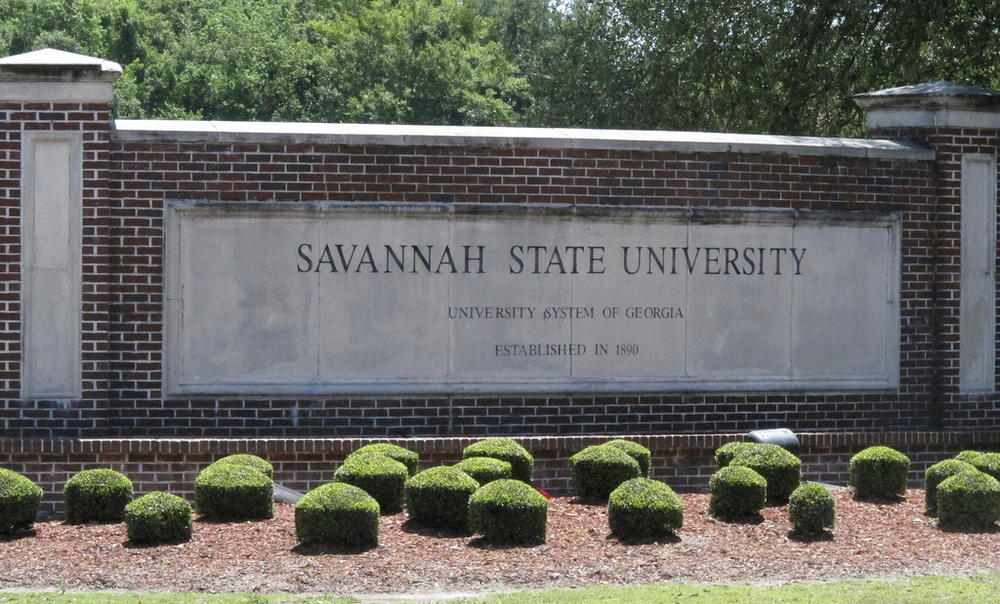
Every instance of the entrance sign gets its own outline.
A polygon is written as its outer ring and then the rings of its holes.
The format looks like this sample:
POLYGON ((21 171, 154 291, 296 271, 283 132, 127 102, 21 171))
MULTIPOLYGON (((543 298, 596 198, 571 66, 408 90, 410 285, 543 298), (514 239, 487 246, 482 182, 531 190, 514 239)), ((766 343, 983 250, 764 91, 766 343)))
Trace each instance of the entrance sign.
POLYGON ((169 205, 166 244, 166 391, 170 394, 408 394, 890 389, 898 384, 900 259, 899 220, 897 216, 753 211, 689 211, 672 209, 368 204, 184 203, 169 205))

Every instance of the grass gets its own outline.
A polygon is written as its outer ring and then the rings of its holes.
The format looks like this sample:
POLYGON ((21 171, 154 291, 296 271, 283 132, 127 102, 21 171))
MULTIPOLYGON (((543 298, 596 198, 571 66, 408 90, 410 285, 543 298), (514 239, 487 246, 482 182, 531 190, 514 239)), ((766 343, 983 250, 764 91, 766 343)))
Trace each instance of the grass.
POLYGON ((774 586, 712 584, 700 585, 676 584, 660 584, 638 587, 598 586, 577 590, 555 590, 493 595, 482 599, 461 600, 465 603, 501 604, 512 603, 558 604, 582 602, 636 604, 671 603, 698 604, 744 603, 751 602, 810 604, 924 604, 928 602, 946 601, 950 604, 994 602, 1000 582, 1000 573, 965 578, 936 576, 887 581, 871 580, 843 581, 823 583, 796 583, 774 586))
MULTIPOLYGON (((633 587, 603 585, 582 589, 565 589, 496 594, 480 598, 447 601, 469 604, 501 604, 512 603, 555 604, 589 602, 597 603, 648 604, 657 603, 711 604, 756 602, 810 604, 921 604, 934 601, 946 601, 950 604, 964 604, 996 601, 996 593, 1000 583, 1000 573, 965 577, 932 576, 889 581, 864 580, 817 583, 796 583, 774 586, 762 586, 742 584, 713 584, 697 585, 668 583, 633 587)), ((0 593, 0 602, 71 604, 121 603, 158 604, 343 604, 364 602, 358 599, 297 595, 232 594, 214 595, 186 593, 178 594, 94 593, 26 592, 22 593, 0 593)))

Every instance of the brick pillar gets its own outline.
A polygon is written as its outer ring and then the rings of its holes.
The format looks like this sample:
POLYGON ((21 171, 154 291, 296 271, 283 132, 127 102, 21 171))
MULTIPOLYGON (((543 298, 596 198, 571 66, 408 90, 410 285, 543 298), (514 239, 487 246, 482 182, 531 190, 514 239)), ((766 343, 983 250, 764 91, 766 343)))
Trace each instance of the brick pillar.
POLYGON ((996 348, 998 340, 996 264, 997 236, 997 157, 1000 144, 1000 92, 940 81, 855 95, 856 103, 867 113, 867 126, 872 136, 907 140, 928 146, 935 151, 937 202, 935 216, 929 217, 936 244, 933 249, 935 274, 931 276, 937 375, 935 422, 943 429, 965 429, 997 427, 998 411, 996 348))
POLYGON ((122 69, 114 62, 48 49, 0 59, 0 302, 0 422, 3 437, 21 438, 96 435, 105 432, 108 388, 108 349, 110 113, 113 83, 122 69))

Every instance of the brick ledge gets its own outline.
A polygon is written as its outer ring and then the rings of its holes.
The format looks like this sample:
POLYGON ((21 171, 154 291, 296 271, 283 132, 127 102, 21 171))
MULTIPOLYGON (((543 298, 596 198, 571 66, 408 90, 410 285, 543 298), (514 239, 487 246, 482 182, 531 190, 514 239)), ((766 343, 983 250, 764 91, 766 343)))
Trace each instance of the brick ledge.
MULTIPOLYGON (((184 438, 33 439, 0 439, 0 454, 35 453, 125 453, 146 454, 299 452, 347 453, 367 444, 378 442, 390 442, 424 453, 443 453, 460 451, 481 438, 475 437, 420 437, 414 438, 184 438)), ((802 447, 839 449, 877 445, 896 446, 931 445, 967 445, 1000 444, 1000 430, 970 431, 818 432, 797 434, 802 447)), ((531 451, 574 451, 615 438, 631 439, 653 450, 712 450, 727 442, 742 440, 745 436, 740 433, 705 434, 545 436, 513 437, 531 451)))

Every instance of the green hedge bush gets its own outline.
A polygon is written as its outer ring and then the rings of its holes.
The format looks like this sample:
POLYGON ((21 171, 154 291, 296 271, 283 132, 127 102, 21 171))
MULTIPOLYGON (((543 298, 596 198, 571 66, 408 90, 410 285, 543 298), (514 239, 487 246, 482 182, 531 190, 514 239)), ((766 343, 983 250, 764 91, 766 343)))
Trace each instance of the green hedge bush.
POLYGON ((728 466, 741 466, 750 468, 762 476, 767 482, 767 503, 779 505, 787 503, 789 496, 799 485, 801 481, 801 461, 794 455, 778 445, 762 443, 754 443, 753 447, 739 449, 728 466))
POLYGON ((151 545, 183 542, 191 539, 193 523, 191 506, 182 498, 162 492, 152 492, 131 502, 125 506, 123 515, 126 525, 128 539, 135 545, 151 545))
POLYGON ((765 478, 751 468, 743 466, 729 466, 723 468, 711 476, 709 484, 711 494, 709 505, 709 510, 712 515, 724 519, 740 519, 757 514, 764 506, 766 501, 768 484, 765 478))
POLYGON ((224 521, 261 519, 272 518, 274 512, 273 481, 261 472, 248 465, 237 463, 216 464, 209 466, 202 471, 195 480, 195 508, 205 519, 224 521))
POLYGON ((68 523, 105 522, 118 522, 122 520, 125 506, 135 498, 131 480, 123 474, 111 469, 93 469, 82 471, 71 477, 64 486, 64 499, 68 523))
POLYGON ((30 530, 36 520, 43 493, 42 489, 27 477, 6 469, 0 469, 0 537, 13 536, 25 531, 30 530))
POLYGON ((971 464, 983 454, 982 452, 973 450, 965 450, 956 455, 955 459, 971 464))
POLYGON ((971 464, 978 470, 1000 480, 1000 453, 991 452, 980 454, 971 464))
POLYGON ((378 544, 380 508, 377 501, 363 490, 350 484, 333 482, 322 485, 308 492, 295 505, 295 525, 297 538, 300 543, 352 547, 373 547, 378 544))
POLYGON ((533 478, 533 458, 527 450, 513 439, 507 438, 490 438, 473 443, 463 450, 463 459, 474 457, 489 457, 506 461, 512 465, 512 478, 530 484, 533 478))
POLYGON ((925 472, 925 502, 926 512, 932 516, 936 515, 936 495, 938 485, 946 479, 961 472, 976 471, 975 467, 968 463, 957 459, 947 459, 930 466, 925 472))
POLYGON ((360 488, 373 497, 379 503, 381 514, 395 514, 402 510, 404 495, 404 485, 409 475, 408 469, 404 464, 386 456, 375 453, 365 453, 349 456, 334 474, 334 481, 349 484, 360 488))
POLYGON ((512 477, 512 465, 508 462, 494 458, 484 457, 471 457, 458 462, 454 467, 464 472, 477 481, 480 485, 484 485, 495 480, 504 479, 508 479, 512 477))
POLYGON ((635 478, 621 484, 609 495, 608 512, 609 525, 613 534, 622 539, 644 539, 661 537, 674 533, 682 527, 684 507, 678 495, 665 483, 645 478, 635 478))
POLYGON ((408 479, 404 485, 407 510, 410 519, 425 526, 456 531, 468 531, 468 504, 470 496, 481 487, 479 482, 455 466, 438 466, 421 472, 408 479))
POLYGON ((937 512, 940 527, 949 529, 983 531, 992 529, 1000 516, 1000 481, 982 472, 974 471, 960 473, 945 479, 938 485, 936 494, 937 512))
POLYGON ((586 448, 570 457, 572 480, 576 494, 582 499, 606 500, 614 489, 627 480, 640 477, 640 466, 636 460, 619 448, 607 445, 595 445, 586 448))
POLYGON ((648 448, 633 441, 622 439, 614 439, 603 444, 618 448, 626 453, 638 462, 640 469, 640 477, 649 478, 651 466, 651 452, 648 448))
POLYGON ((758 446, 760 443, 737 441, 727 443, 716 449, 714 456, 718 469, 728 466, 735 456, 741 452, 751 450, 758 446))
POLYGON ((855 497, 864 500, 891 500, 905 494, 907 474, 910 466, 909 457, 887 446, 874 446, 865 449, 855 455, 850 461, 850 483, 854 490, 855 497))
POLYGON ((472 531, 483 536, 484 540, 494 543, 533 545, 545 542, 547 522, 547 500, 531 486, 519 480, 501 479, 490 483, 477 490, 469 499, 469 523, 472 531))
POLYGON ((258 456, 250 454, 233 454, 216 460, 212 465, 223 464, 232 464, 248 466, 259 471, 269 478, 273 480, 273 467, 271 463, 264 459, 258 456))
POLYGON ((815 536, 823 534, 825 528, 834 528, 836 502, 829 490, 819 484, 805 484, 799 486, 789 497, 788 506, 789 518, 793 525, 795 533, 804 536, 815 536))
POLYGON ((414 476, 417 472, 419 461, 419 454, 400 446, 389 443, 375 443, 361 447, 346 457, 349 459, 355 455, 361 455, 373 453, 383 455, 404 464, 407 468, 408 472, 408 476, 414 476))

